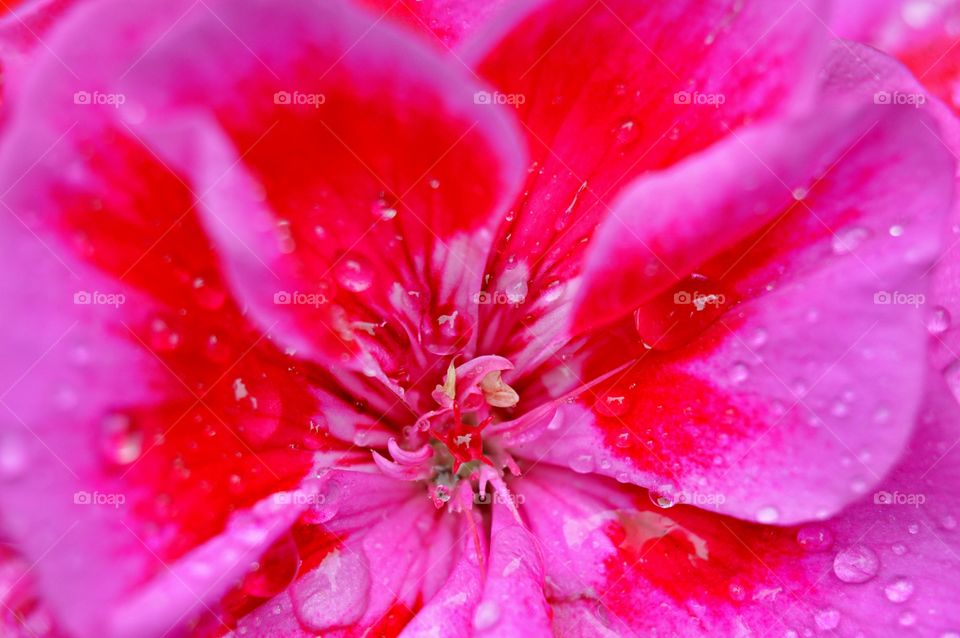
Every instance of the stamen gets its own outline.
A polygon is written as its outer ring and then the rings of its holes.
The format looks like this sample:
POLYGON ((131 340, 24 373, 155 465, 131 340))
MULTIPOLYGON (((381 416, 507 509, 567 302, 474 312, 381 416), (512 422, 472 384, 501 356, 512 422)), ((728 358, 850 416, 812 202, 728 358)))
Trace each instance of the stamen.
POLYGON ((481 381, 480 386, 487 404, 493 407, 504 408, 514 407, 519 401, 519 394, 502 380, 501 371, 497 370, 489 373, 481 381))

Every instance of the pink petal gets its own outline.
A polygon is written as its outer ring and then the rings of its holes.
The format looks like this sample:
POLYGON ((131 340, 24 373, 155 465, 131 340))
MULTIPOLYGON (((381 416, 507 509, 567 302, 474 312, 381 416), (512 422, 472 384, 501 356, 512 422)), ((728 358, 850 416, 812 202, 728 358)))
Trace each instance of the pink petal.
MULTIPOLYGON (((582 297, 583 323, 604 319, 611 309, 636 307, 639 336, 620 324, 584 347, 580 358, 566 363, 576 379, 590 380, 623 364, 624 370, 579 396, 577 405, 561 404, 561 426, 522 448, 522 454, 643 484, 671 499, 687 499, 711 509, 762 522, 792 522, 832 514, 879 480, 895 460, 908 435, 919 393, 926 337, 922 313, 914 306, 900 305, 912 295, 919 306, 926 291, 922 280, 936 254, 940 220, 949 205, 953 167, 931 121, 906 108, 879 106, 855 138, 845 137, 844 151, 810 173, 823 176, 812 188, 809 181, 792 181, 793 167, 781 154, 779 135, 763 129, 743 133, 664 174, 643 179, 619 204, 617 214, 599 234, 589 260, 582 297), (792 187, 810 190, 781 214, 776 201, 792 187), (755 149, 761 163, 744 161, 743 148, 755 149), (725 179, 725 160, 739 169, 725 179), (710 190, 701 187, 707 173, 714 179, 710 190), (707 301, 702 311, 694 304, 697 294, 707 301), (751 233, 736 240, 732 228, 751 233), (635 233, 621 232, 625 222, 635 233)), ((795 124, 795 131, 816 144, 807 157, 817 157, 818 134, 795 124)))
POLYGON ((474 637, 494 636, 515 637, 525 636, 548 637, 553 635, 551 629, 550 610, 544 598, 544 565, 537 539, 514 519, 508 507, 504 505, 494 505, 490 554, 487 578, 482 597, 474 611, 473 618, 474 637))
POLYGON ((501 0, 361 0, 379 15, 384 15, 420 33, 443 48, 453 47, 487 24, 492 16, 506 3, 501 0))
POLYGON ((492 298, 521 299, 519 304, 502 303, 481 307, 484 349, 505 355, 525 370, 555 351, 559 323, 554 313, 570 302, 563 286, 576 275, 597 223, 609 214, 609 204, 631 179, 646 172, 667 167, 707 147, 746 123, 795 111, 811 97, 828 33, 820 19, 821 3, 764 2, 760 3, 714 2, 567 2, 556 0, 515 6, 482 36, 471 42, 466 53, 496 90, 488 99, 516 107, 533 158, 523 195, 508 210, 499 231, 497 253, 489 266, 491 277, 484 290, 492 298))
POLYGON ((419 336, 425 350, 443 354, 453 346, 444 331, 454 324, 463 331, 454 338, 469 342, 475 308, 469 299, 479 289, 493 212, 515 193, 523 158, 507 111, 476 103, 473 95, 481 88, 460 64, 443 58, 411 36, 343 4, 269 4, 251 1, 225 4, 216 14, 230 29, 208 15, 192 15, 161 41, 124 81, 131 117, 140 116, 139 131, 167 161, 183 169, 193 188, 204 194, 201 208, 205 227, 226 259, 232 284, 263 326, 276 326, 288 346, 339 365, 342 356, 358 358, 356 365, 385 381, 402 366, 394 354, 407 347, 408 334, 419 336), (195 57, 200 46, 209 64, 185 76, 181 59, 187 49, 195 57), (280 42, 273 36, 276 30, 289 35, 280 42), (251 64, 234 64, 241 57, 251 64))
POLYGON ((555 633, 565 636, 602 635, 669 635, 700 636, 830 632, 842 636, 948 635, 959 628, 955 581, 958 575, 956 502, 958 410, 939 381, 927 396, 918 431, 899 466, 880 487, 834 518, 798 527, 780 528, 742 522, 681 505, 666 510, 652 505, 644 493, 631 495, 610 481, 566 475, 560 470, 534 470, 519 491, 525 496, 531 528, 542 541, 547 578, 554 588, 555 633))
POLYGON ((449 577, 400 634, 400 638, 453 638, 472 635, 474 610, 483 590, 483 571, 477 556, 476 546, 468 527, 465 523, 463 527, 458 533, 459 539, 451 549, 457 553, 457 558, 449 577))

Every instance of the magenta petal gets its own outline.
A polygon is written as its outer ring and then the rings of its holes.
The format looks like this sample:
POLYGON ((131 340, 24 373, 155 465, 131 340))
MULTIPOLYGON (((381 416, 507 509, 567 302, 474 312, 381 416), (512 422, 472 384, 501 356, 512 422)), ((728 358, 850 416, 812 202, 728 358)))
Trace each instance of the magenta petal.
POLYGON ((634 341, 617 329, 598 337, 595 353, 584 356, 582 375, 588 380, 623 363, 627 368, 578 397, 578 405, 561 404, 564 425, 523 448, 523 454, 639 483, 672 498, 756 521, 785 523, 831 515, 878 481, 895 461, 910 432, 921 385, 926 336, 920 307, 927 293, 923 278, 937 254, 940 226, 950 204, 953 167, 947 150, 933 133, 935 124, 913 108, 870 107, 858 138, 848 139, 833 168, 812 169, 819 181, 788 182, 793 170, 787 158, 777 159, 763 143, 740 135, 665 174, 643 179, 602 229, 589 261, 580 303, 586 326, 614 308, 638 305, 634 341), (744 145, 771 161, 731 164, 755 171, 753 179, 709 169, 728 153, 739 158, 744 145), (792 186, 798 199, 777 215, 776 198, 788 196, 792 186), (731 227, 748 234, 739 240, 712 220, 735 220, 731 227), (635 224, 635 234, 619 231, 623 223, 635 224), (706 174, 716 177, 708 190, 702 187, 706 174), (755 211, 757 201, 775 206, 755 211), (686 278, 698 260, 695 277, 686 278))
POLYGON ((568 296, 567 283, 577 275, 598 223, 610 215, 610 205, 624 187, 641 174, 666 168, 712 145, 740 126, 797 111, 813 97, 829 34, 819 16, 824 3, 761 2, 637 2, 630 0, 601 2, 556 0, 521 3, 494 17, 489 28, 468 44, 466 54, 494 89, 485 96, 490 102, 512 106, 520 119, 532 158, 523 194, 507 209, 497 235, 498 250, 488 267, 490 277, 484 289, 491 297, 523 300, 515 307, 482 307, 481 320, 490 326, 485 345, 526 368, 555 352, 568 296))
POLYGON ((608 480, 543 469, 532 472, 521 491, 527 500, 531 529, 542 541, 547 578, 553 587, 554 631, 563 636, 622 635, 663 635, 706 636, 795 632, 799 635, 899 636, 911 631, 924 636, 943 636, 957 631, 960 615, 953 584, 960 573, 957 507, 958 408, 941 382, 935 380, 925 398, 917 430, 900 463, 882 484, 835 517, 801 526, 777 527, 742 522, 686 506, 658 507, 644 492, 633 493, 608 480))
POLYGON ((355 366, 391 374, 392 331, 420 333, 424 348, 437 353, 458 343, 445 344, 439 317, 457 312, 465 332, 472 331, 473 296, 479 288, 493 213, 517 190, 523 159, 518 137, 507 112, 474 99, 481 87, 468 72, 397 29, 345 5, 287 3, 279 7, 251 1, 224 4, 217 14, 230 28, 201 15, 164 38, 125 81, 131 117, 142 116, 137 129, 170 164, 181 168, 194 189, 205 194, 200 206, 206 228, 225 257, 232 284, 264 326, 273 326, 295 350, 339 365, 341 356, 360 360, 355 366), (183 51, 199 46, 208 52, 209 64, 186 76, 179 61, 183 51), (248 46, 264 64, 234 65, 231 60, 249 56, 248 46), (274 30, 289 34, 282 42, 273 37, 274 30), (317 78, 312 69, 330 68, 317 78), (391 348, 375 341, 384 335, 391 348))
POLYGON ((454 47, 487 24, 491 18, 507 2, 499 0, 360 0, 379 15, 384 15, 424 35, 427 40, 433 42, 442 48, 454 47))
POLYGON ((477 548, 468 526, 464 524, 458 532, 459 540, 450 550, 458 555, 448 578, 411 621, 402 631, 399 638, 453 638, 472 635, 474 611, 483 590, 483 573, 482 566, 477 554, 477 548))
POLYGON ((509 638, 518 638, 523 636, 544 637, 552 636, 549 608, 544 597, 544 572, 543 559, 536 537, 515 519, 506 505, 494 505, 489 563, 486 582, 481 599, 475 608, 473 617, 474 637, 502 636, 509 638))

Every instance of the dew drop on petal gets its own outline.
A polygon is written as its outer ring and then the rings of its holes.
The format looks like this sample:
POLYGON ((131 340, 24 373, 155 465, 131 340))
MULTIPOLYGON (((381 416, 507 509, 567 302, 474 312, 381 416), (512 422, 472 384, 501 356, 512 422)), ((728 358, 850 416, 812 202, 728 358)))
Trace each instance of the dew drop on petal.
POLYGON ((169 324, 164 318, 156 317, 150 323, 150 329, 148 341, 151 348, 157 352, 169 352, 174 350, 180 345, 181 337, 169 324))
POLYGON ((797 542, 805 551, 812 552, 817 552, 829 549, 833 543, 833 534, 825 526, 814 524, 802 526, 797 533, 797 542))
POLYGON ((840 613, 835 609, 830 608, 818 611, 815 615, 815 621, 817 628, 823 631, 830 631, 834 629, 839 625, 840 617, 840 613))
POLYGON ((908 627, 915 625, 917 619, 915 613, 907 611, 901 614, 898 621, 901 626, 908 627))
POLYGON ((373 282, 373 275, 372 270, 365 260, 358 256, 349 256, 341 259, 334 267, 334 276, 339 285, 346 290, 350 292, 357 293, 363 292, 370 288, 373 282))
POLYGON ((746 365, 742 363, 735 363, 730 370, 730 381, 735 384, 743 383, 749 376, 749 371, 746 365))
POLYGON ((129 415, 121 413, 111 413, 102 419, 100 429, 100 450, 107 462, 116 465, 127 465, 139 458, 143 447, 143 436, 135 427, 132 419, 129 415))
POLYGON ((831 242, 831 246, 834 253, 839 255, 851 253, 859 247, 868 236, 868 230, 858 227, 847 227, 839 230, 833 237, 831 242))
POLYGON ((593 456, 586 454, 582 454, 572 458, 570 462, 570 466, 575 472, 584 474, 593 472, 595 467, 593 456))
POLYGON ((913 595, 914 589, 913 583, 907 579, 901 577, 893 581, 884 588, 884 592, 888 600, 895 603, 901 603, 905 602, 913 595))
POLYGON ((728 584, 728 593, 731 599, 738 602, 746 600, 747 595, 747 590, 742 581, 735 578, 728 584))
POLYGON ((623 415, 627 411, 628 405, 628 398, 625 392, 614 392, 607 392, 597 400, 596 405, 597 412, 603 416, 616 417, 623 415))
POLYGON ((834 574, 842 581, 848 583, 862 583, 874 578, 879 568, 879 559, 874 551, 864 545, 855 545, 839 552, 835 557, 833 565, 834 574))
POLYGON ((466 344, 472 333, 472 328, 467 318, 463 313, 451 307, 442 307, 432 315, 426 313, 421 317, 419 339, 424 348, 433 354, 444 356, 455 353, 466 344))
POLYGON ((0 477, 7 479, 17 478, 23 474, 27 467, 27 453, 23 443, 19 436, 8 432, 0 440, 0 477))
POLYGON ((656 488, 648 491, 648 496, 653 504, 663 509, 667 509, 672 507, 679 502, 678 489, 674 486, 670 484, 662 484, 656 488))
POLYGON ((929 333, 934 336, 939 335, 945 332, 950 328, 952 320, 951 316, 948 310, 941 306, 936 306, 928 316, 926 325, 929 333))
POLYGON ((777 509, 770 506, 759 509, 756 515, 756 520, 761 523, 766 524, 770 524, 776 522, 779 518, 779 513, 777 509))
POLYGON ((216 286, 211 284, 201 277, 196 277, 192 283, 192 292, 194 299, 199 306, 208 310, 216 310, 224 305, 226 298, 226 294, 224 290, 216 286))
POLYGON ((366 610, 369 601, 370 575, 365 559, 355 551, 346 548, 332 550, 316 568, 301 575, 290 590, 290 595, 297 618, 305 627, 318 632, 333 627, 339 627, 355 623, 366 610))
POLYGON ((493 627, 498 621, 500 617, 500 611, 499 606, 495 602, 487 600, 480 603, 476 608, 473 619, 473 624, 474 628, 480 631, 493 627))

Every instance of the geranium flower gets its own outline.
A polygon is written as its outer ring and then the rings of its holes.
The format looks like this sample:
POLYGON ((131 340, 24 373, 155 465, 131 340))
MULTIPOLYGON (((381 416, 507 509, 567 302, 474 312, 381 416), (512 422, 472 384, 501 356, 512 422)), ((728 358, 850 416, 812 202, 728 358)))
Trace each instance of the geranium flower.
POLYGON ((69 8, 31 52, 8 96, 0 148, 3 333, 0 509, 14 586, 29 579, 34 593, 6 600, 9 632, 79 636, 644 636, 955 635, 960 628, 957 598, 957 404, 929 357, 928 272, 940 255, 954 197, 953 115, 902 68, 874 49, 834 40, 826 2, 544 0, 519 6, 224 0, 135 3, 101 0, 69 8))

